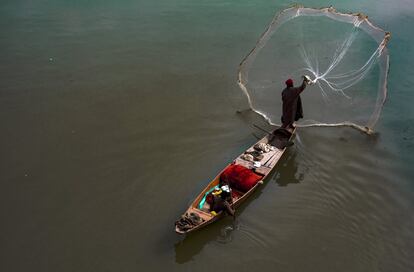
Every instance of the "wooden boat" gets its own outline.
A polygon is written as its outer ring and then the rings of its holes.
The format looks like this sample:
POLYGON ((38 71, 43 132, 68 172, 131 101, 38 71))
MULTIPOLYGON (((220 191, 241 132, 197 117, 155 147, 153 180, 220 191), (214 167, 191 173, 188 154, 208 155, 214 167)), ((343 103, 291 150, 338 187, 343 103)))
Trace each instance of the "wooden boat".
POLYGON ((262 178, 251 189, 244 193, 233 188, 231 188, 231 194, 232 202, 231 207, 235 209, 243 203, 263 182, 275 167, 282 156, 286 149, 286 142, 290 142, 293 138, 296 132, 296 128, 292 130, 280 129, 280 128, 268 134, 253 145, 240 155, 217 175, 202 191, 195 199, 180 219, 176 221, 175 227, 175 231, 180 234, 186 234, 202 228, 224 217, 225 213, 224 210, 216 214, 210 212, 208 203, 204 203, 203 207, 200 209, 200 203, 205 196, 217 186, 219 185, 221 174, 231 165, 241 165, 249 169, 253 169, 255 173, 261 174, 262 178), (273 148, 270 152, 262 153, 263 157, 260 161, 260 166, 254 164, 254 162, 243 159, 242 156, 248 152, 253 151, 255 146, 260 143, 270 144, 272 146, 273 142, 278 141, 285 141, 285 144, 281 146, 273 148), (180 220, 189 222, 189 226, 183 229, 181 224, 179 222, 180 220), (283 133, 279 134, 281 130, 283 133))

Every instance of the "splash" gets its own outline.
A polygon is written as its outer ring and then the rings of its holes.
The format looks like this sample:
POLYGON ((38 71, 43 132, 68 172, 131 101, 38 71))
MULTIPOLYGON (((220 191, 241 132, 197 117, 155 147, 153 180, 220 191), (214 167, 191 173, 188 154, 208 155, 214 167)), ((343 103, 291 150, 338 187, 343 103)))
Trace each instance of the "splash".
POLYGON ((387 93, 387 78, 389 66, 389 57, 386 46, 391 34, 375 26, 362 14, 348 14, 340 13, 332 8, 315 9, 296 6, 284 10, 276 15, 258 41, 255 46, 240 64, 238 84, 246 96, 251 109, 261 115, 272 125, 277 125, 281 114, 281 100, 280 95, 285 79, 289 77, 299 79, 304 74, 311 76, 313 85, 308 87, 302 95, 305 106, 305 120, 300 121, 297 125, 302 127, 315 126, 350 126, 367 132, 371 132, 379 118, 387 93))

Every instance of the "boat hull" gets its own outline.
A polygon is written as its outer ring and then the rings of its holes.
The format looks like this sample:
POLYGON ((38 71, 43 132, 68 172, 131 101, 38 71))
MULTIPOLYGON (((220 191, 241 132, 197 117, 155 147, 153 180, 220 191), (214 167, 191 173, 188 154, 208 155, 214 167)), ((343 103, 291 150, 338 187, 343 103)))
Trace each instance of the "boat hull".
MULTIPOLYGON (((181 218, 184 218, 194 214, 200 218, 200 222, 190 228, 182 230, 176 221, 175 231, 179 234, 186 234, 203 228, 219 220, 225 216, 225 212, 220 212, 215 215, 199 208, 199 204, 203 197, 216 186, 219 184, 221 174, 231 165, 241 165, 247 168, 252 169, 262 175, 262 178, 251 189, 237 197, 233 197, 233 202, 231 205, 234 209, 240 206, 247 199, 262 185, 264 181, 276 166, 278 162, 286 150, 286 147, 281 148, 277 148, 262 158, 260 167, 255 167, 254 162, 245 161, 242 156, 247 152, 254 150, 254 147, 261 143, 268 144, 274 140, 276 130, 272 134, 268 134, 253 145, 240 155, 234 159, 232 163, 228 165, 209 183, 195 199, 186 211, 181 218)), ((290 136, 287 140, 292 141, 295 135, 296 129, 289 131, 290 136)))

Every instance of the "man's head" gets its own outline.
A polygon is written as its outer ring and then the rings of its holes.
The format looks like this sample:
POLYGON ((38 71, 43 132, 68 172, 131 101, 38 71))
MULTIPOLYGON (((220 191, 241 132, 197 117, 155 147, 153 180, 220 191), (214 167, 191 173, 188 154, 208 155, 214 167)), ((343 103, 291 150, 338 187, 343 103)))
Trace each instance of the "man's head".
POLYGON ((287 86, 288 87, 293 87, 293 83, 294 84, 292 79, 289 78, 289 79, 285 81, 285 83, 287 86))

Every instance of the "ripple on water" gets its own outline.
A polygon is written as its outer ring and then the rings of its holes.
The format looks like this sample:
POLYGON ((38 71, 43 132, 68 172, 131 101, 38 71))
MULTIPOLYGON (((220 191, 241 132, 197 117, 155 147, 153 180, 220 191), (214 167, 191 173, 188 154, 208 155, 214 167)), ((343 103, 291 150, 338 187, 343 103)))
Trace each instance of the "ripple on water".
MULTIPOLYGON (((218 241, 225 243, 233 242, 232 237, 237 234, 246 245, 260 251, 271 249, 278 252, 278 259, 291 260, 296 256, 310 255, 315 256, 348 256, 342 260, 346 266, 346 260, 356 262, 355 267, 361 267, 379 271, 382 262, 388 258, 401 261, 397 266, 404 270, 411 265, 406 261, 410 246, 400 235, 405 232, 405 237, 412 240, 408 225, 403 223, 409 212, 402 196, 403 192, 396 186, 395 179, 401 178, 394 170, 396 166, 389 162, 397 159, 383 149, 381 145, 368 139, 360 133, 344 133, 341 129, 311 130, 300 130, 295 146, 288 151, 266 186, 254 195, 239 215, 237 228, 223 229, 218 241), (281 179, 295 179, 299 182, 281 181, 281 179), (384 256, 391 253, 393 256, 384 256), (277 182, 276 187, 272 181, 277 182)), ((316 261, 325 262, 322 257, 316 261)))
POLYGON ((335 234, 334 240, 346 240, 349 248, 356 252, 360 262, 365 267, 371 266, 383 258, 384 253, 393 251, 390 247, 397 247, 393 250, 398 252, 397 246, 393 238, 401 236, 397 233, 402 229, 394 224, 403 221, 405 212, 399 211, 397 207, 405 207, 401 201, 403 192, 395 186, 395 180, 400 176, 395 171, 395 166, 391 162, 396 159, 393 155, 388 153, 377 143, 364 141, 364 135, 352 135, 345 141, 339 141, 331 132, 321 131, 316 134, 305 132, 296 143, 296 163, 308 169, 301 184, 302 188, 290 196, 296 200, 288 206, 293 218, 293 225, 303 221, 304 209, 307 216, 312 215, 312 219, 306 220, 307 228, 323 229, 328 225, 331 232, 335 234), (318 142, 310 141, 310 135, 313 139, 318 138, 318 142))
POLYGON ((242 224, 240 224, 239 231, 240 235, 246 239, 251 244, 259 248, 268 248, 269 244, 267 243, 265 233, 260 231, 261 229, 260 227, 252 228, 242 224))

